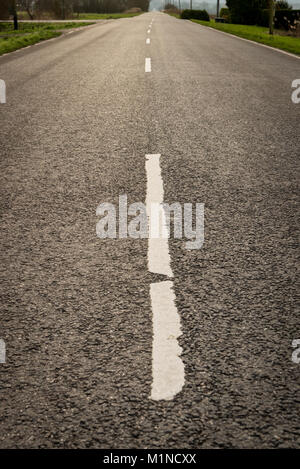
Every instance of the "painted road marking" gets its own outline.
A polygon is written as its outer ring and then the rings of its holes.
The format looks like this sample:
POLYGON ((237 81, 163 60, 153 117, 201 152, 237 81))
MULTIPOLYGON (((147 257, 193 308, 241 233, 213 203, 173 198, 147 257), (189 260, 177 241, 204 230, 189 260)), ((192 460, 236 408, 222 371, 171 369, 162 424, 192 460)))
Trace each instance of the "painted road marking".
POLYGON ((1 104, 5 104, 6 102, 6 84, 4 80, 0 79, 0 102, 1 104))
POLYGON ((164 195, 163 183, 160 166, 160 154, 147 154, 146 159, 147 191, 146 198, 146 209, 149 222, 148 256, 148 268, 150 272, 165 275, 169 277, 173 277, 173 273, 171 267, 171 263, 168 244, 168 232, 166 226, 166 220, 165 213, 162 207, 164 195), (155 217, 155 210, 160 207, 162 209, 159 211, 160 217, 155 217), (159 226, 156 224, 157 218, 159 226))
POLYGON ((147 32, 149 35, 151 32, 151 30, 149 28, 147 32))
MULTIPOLYGON (((152 376, 151 400, 171 400, 184 387, 184 366, 180 356, 182 350, 178 343, 177 339, 181 334, 179 314, 176 307, 172 281, 169 280, 150 284, 150 294, 153 318, 152 376)), ((146 196, 146 208, 149 226, 148 247, 148 268, 150 272, 173 277, 168 242, 168 232, 165 214, 163 207, 164 194, 160 163, 161 154, 146 154, 147 191, 146 196), (155 216, 159 207, 159 217, 155 216)))
POLYGON ((6 363, 6 345, 3 339, 0 339, 0 363, 6 363))
POLYGON ((145 71, 146 73, 151 72, 151 58, 146 58, 145 61, 145 71))
POLYGON ((157 283, 150 284, 150 294, 152 306, 153 318, 153 339, 152 362, 152 378, 153 378, 150 398, 154 400, 172 400, 177 393, 181 391, 184 385, 184 366, 180 356, 182 350, 178 343, 177 338, 181 335, 180 318, 175 303, 175 295, 173 289, 173 281, 165 281, 157 283))
POLYGON ((146 44, 150 44, 150 38, 147 38, 146 40, 146 44))

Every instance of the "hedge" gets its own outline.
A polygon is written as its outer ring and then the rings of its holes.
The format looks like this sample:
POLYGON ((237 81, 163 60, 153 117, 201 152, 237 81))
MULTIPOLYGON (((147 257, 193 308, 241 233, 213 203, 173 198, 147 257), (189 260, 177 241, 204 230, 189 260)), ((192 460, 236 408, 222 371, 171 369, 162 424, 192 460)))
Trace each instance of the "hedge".
MULTIPOLYGON (((277 10, 275 13, 274 23, 276 28, 284 28, 285 30, 289 30, 289 24, 294 25, 296 21, 300 21, 300 10, 277 10)), ((269 24, 269 10, 265 9, 266 10, 262 10, 259 25, 267 27, 269 24)))
POLYGON ((277 10, 275 16, 275 26, 278 28, 282 27, 287 30, 289 30, 289 25, 295 25, 296 21, 300 21, 300 10, 277 10))
POLYGON ((209 15, 207 11, 205 10, 193 10, 185 9, 187 10, 183 10, 181 14, 181 19, 195 19, 205 21, 210 21, 209 15))

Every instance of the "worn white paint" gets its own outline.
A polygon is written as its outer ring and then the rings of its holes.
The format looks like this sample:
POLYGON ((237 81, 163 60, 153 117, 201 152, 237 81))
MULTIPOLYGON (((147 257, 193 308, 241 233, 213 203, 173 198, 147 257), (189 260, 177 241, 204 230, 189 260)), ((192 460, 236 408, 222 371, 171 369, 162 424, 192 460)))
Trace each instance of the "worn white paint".
POLYGON ((148 73, 152 71, 151 62, 151 58, 146 58, 145 61, 145 72, 148 73))
POLYGON ((173 277, 169 252, 168 239, 168 232, 166 226, 166 220, 164 211, 162 205, 164 196, 163 183, 160 166, 160 154, 147 154, 146 159, 147 191, 146 196, 146 208, 149 224, 148 255, 148 268, 150 272, 170 276, 168 277, 173 277))
POLYGON ((152 360, 152 376, 153 378, 150 398, 153 400, 172 400, 176 394, 180 392, 184 385, 184 366, 180 356, 182 350, 178 343, 177 338, 181 335, 180 318, 175 303, 175 295, 173 289, 173 281, 164 281, 150 284, 150 293, 153 316, 153 337, 152 360))

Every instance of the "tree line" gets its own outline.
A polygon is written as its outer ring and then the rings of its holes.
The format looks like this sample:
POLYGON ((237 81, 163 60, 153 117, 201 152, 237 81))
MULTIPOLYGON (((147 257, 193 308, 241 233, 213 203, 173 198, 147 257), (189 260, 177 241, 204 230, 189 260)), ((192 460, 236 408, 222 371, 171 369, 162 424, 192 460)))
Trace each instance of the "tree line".
POLYGON ((279 10, 283 9, 286 10, 291 10, 292 8, 287 1, 283 0, 276 0, 278 1, 270 0, 226 0, 226 4, 229 10, 230 14, 230 18, 232 23, 243 24, 261 24, 263 17, 263 13, 271 8, 279 10))
POLYGON ((143 11, 148 11, 150 0, 0 0, 0 19, 4 19, 11 15, 15 15, 17 11, 26 11, 31 19, 41 16, 44 13, 48 13, 54 17, 64 19, 70 17, 74 14, 83 12, 88 13, 119 13, 134 8, 139 8, 143 11))

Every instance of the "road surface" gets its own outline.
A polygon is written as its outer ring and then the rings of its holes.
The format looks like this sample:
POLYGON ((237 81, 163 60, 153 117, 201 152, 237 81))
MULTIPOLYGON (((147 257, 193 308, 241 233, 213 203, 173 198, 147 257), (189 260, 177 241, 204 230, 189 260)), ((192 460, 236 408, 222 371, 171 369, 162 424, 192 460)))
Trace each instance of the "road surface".
MULTIPOLYGON (((8 103, 0 105, 1 127, 1 284, 2 300, 0 337, 6 345, 6 363, 0 364, 1 388, 0 447, 5 448, 256 448, 299 447, 299 364, 292 362, 292 341, 300 338, 297 265, 298 244, 297 215, 299 188, 300 106, 291 101, 291 82, 300 77, 300 59, 160 13, 149 13, 134 18, 104 22, 0 58, 0 78, 6 81, 8 103), (101 239, 96 236, 97 206, 105 202, 118 205, 119 195, 127 194, 128 203, 145 202, 147 193, 146 155, 158 155, 165 202, 205 203, 205 240, 201 249, 187 250, 183 239, 169 239, 169 259, 173 277, 149 271, 148 239, 101 239), (180 320, 181 335, 172 337, 183 350, 179 359, 184 368, 184 384, 168 400, 151 398, 153 341, 153 307, 150 286, 169 281, 175 316, 180 320)), ((158 291, 157 309, 163 304, 158 291)))

